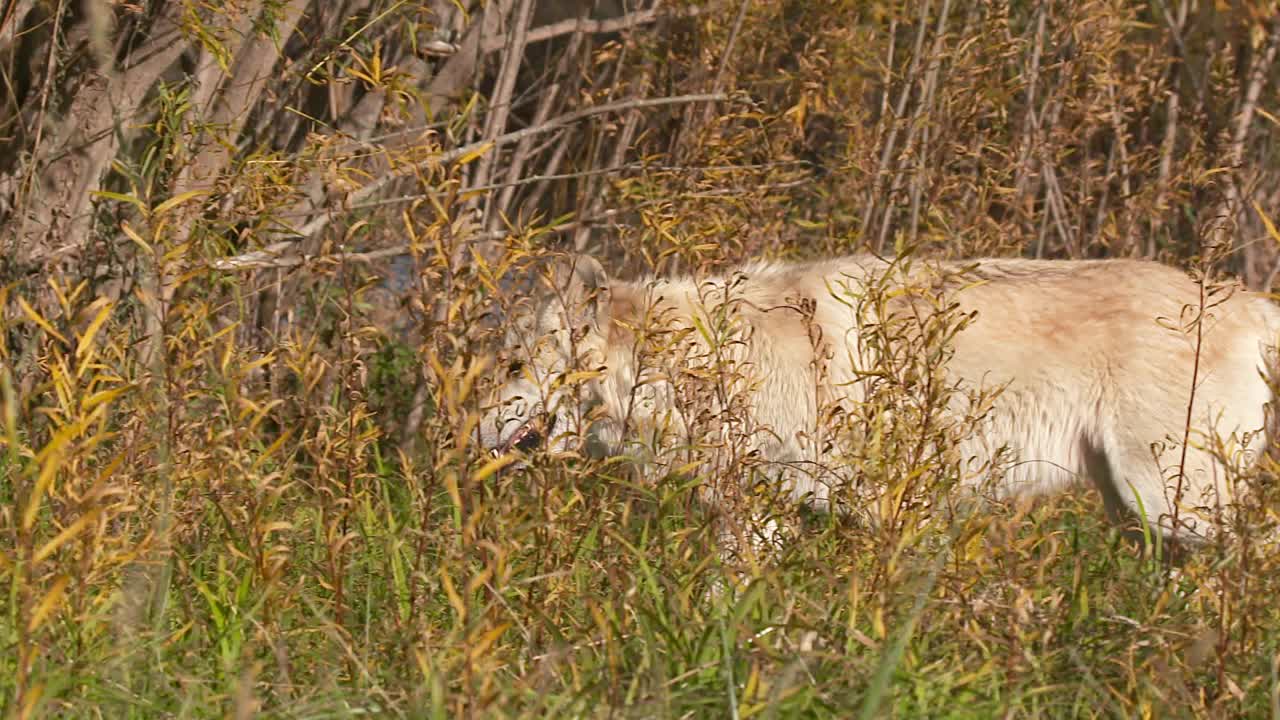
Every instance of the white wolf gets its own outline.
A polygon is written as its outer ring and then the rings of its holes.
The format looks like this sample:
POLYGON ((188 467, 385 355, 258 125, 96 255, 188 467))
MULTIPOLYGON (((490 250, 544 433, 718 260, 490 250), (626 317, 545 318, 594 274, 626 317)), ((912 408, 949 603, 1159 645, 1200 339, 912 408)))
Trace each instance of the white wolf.
MULTIPOLYGON (((866 328, 904 318, 917 339, 930 331, 923 314, 947 314, 952 332, 942 333, 946 351, 936 356, 954 390, 946 412, 962 413, 976 391, 991 393, 975 432, 957 443, 971 471, 961 484, 976 486, 988 480, 1003 497, 1056 491, 1086 477, 1098 486, 1110 511, 1140 513, 1163 533, 1202 542, 1214 529, 1204 509, 1219 509, 1234 500, 1230 474, 1220 462, 1252 463, 1265 448, 1280 311, 1264 297, 1234 286, 1213 291, 1180 271, 1152 262, 1130 260, 1056 261, 985 259, 962 263, 898 262, 863 255, 801 264, 755 264, 712 278, 614 280, 589 256, 568 256, 542 277, 546 292, 508 325, 509 374, 480 426, 481 442, 496 453, 573 449, 583 434, 585 409, 591 407, 594 437, 617 450, 623 440, 653 445, 659 432, 683 438, 697 417, 719 416, 715 431, 743 442, 742 453, 783 468, 822 467, 838 461, 838 448, 817 440, 830 407, 859 403, 884 354, 866 328), (692 390, 725 365, 705 362, 708 357, 731 360, 734 377, 706 392, 692 390), (696 363, 650 362, 656 347, 696 363)), ((829 493, 818 472, 787 472, 774 477, 798 498, 824 503, 829 493)))

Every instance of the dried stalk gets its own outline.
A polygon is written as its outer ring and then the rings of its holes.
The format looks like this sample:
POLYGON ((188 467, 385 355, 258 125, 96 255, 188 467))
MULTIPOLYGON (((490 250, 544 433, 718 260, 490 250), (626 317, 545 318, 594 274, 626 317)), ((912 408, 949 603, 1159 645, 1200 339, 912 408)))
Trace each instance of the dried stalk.
MULTIPOLYGON (((919 128, 921 135, 921 141, 916 154, 917 166, 916 175, 912 178, 911 225, 910 237, 913 244, 917 239, 922 196, 928 173, 928 164, 930 132, 935 104, 943 50, 950 0, 945 0, 936 27, 929 68, 926 72, 924 96, 913 118, 910 134, 919 128)), ((883 246, 883 233, 887 223, 882 229, 881 245, 883 246)), ((907 147, 911 146, 911 138, 909 133, 907 147)))
MULTIPOLYGON (((614 150, 604 173, 598 173, 594 175, 600 178, 604 174, 614 174, 623 167, 626 151, 629 149, 640 119, 640 114, 631 111, 614 145, 614 150)), ((588 203, 586 211, 583 215, 587 217, 597 216, 601 211, 605 194, 601 192, 598 185, 593 185, 593 189, 588 195, 588 203)), ((584 223, 575 234, 573 241, 574 249, 580 252, 585 251, 590 231, 590 225, 584 223)))
POLYGON ((1164 222, 1164 213, 1168 211, 1174 152, 1176 148, 1181 94, 1178 87, 1178 83, 1185 55, 1182 36, 1185 27, 1189 5, 1188 0, 1181 0, 1176 18, 1171 15, 1163 2, 1158 3, 1169 29, 1174 57, 1169 66, 1167 78, 1168 88, 1166 92, 1166 122, 1162 141, 1157 183, 1156 211, 1149 236, 1146 257, 1153 258, 1157 250, 1155 244, 1158 233, 1164 222))
MULTIPOLYGON (((751 0, 742 0, 737 13, 718 66, 712 87, 713 92, 722 92, 730 61, 746 15, 751 0)), ((714 106, 708 105, 704 109, 702 123, 706 124, 711 122, 714 106)))

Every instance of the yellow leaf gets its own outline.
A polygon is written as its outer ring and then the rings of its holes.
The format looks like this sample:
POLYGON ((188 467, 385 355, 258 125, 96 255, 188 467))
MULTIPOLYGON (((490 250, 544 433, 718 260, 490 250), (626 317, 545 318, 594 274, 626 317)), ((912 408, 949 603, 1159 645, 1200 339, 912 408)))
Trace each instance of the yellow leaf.
POLYGON ((35 716, 35 711, 44 693, 45 687, 45 683, 34 683, 30 688, 23 703, 23 705, 18 714, 19 720, 27 720, 35 716))
POLYGON ((1280 232, 1269 217, 1265 213, 1257 201, 1254 201, 1254 207, 1262 221, 1268 233, 1272 239, 1280 243, 1280 232))
POLYGON ((166 200, 155 207, 152 212, 153 215, 160 215, 184 203, 193 198, 202 196, 209 195, 211 191, 202 189, 203 190, 193 190, 182 193, 166 200))
POLYGON ((136 197, 120 193, 105 191, 93 191, 89 194, 96 199, 105 199, 128 203, 137 207, 141 212, 146 213, 146 207, 142 200, 136 197))
POLYGON ((263 526, 260 530, 261 535, 265 537, 274 532, 287 530, 291 530, 295 527, 291 522, 283 521, 273 521, 263 526))
POLYGON ((121 386, 114 388, 96 392, 81 401, 81 412, 89 412, 98 406, 103 404, 109 402, 129 390, 131 386, 121 386))
POLYGON ((492 459, 474 473, 473 478, 473 482, 480 482, 492 476, 492 475, 516 461, 517 456, 507 453, 492 459))
POLYGON ((81 429, 78 423, 60 428, 41 451, 38 457, 42 463, 41 471, 32 490, 23 514, 22 523, 23 530, 29 530, 33 525, 44 495, 61 465, 63 449, 81 429))
POLYGON ((28 632, 33 632, 38 629, 51 613, 55 611, 59 602, 62 598, 69 580, 68 576, 64 575, 56 580, 49 591, 36 607, 28 622, 28 632))
POLYGON ((484 142, 468 152, 464 154, 456 161, 458 165, 464 165, 473 161, 481 157, 494 147, 492 142, 484 142))
POLYGON ((474 661, 484 654, 497 638, 510 627, 511 623, 507 621, 487 631, 477 642, 472 648, 469 654, 470 661, 474 661))
POLYGON ((27 316, 41 328, 64 344, 67 344, 67 340, 33 308, 29 305, 23 297, 19 296, 17 299, 20 307, 27 316))
POLYGON ((1196 179, 1195 183, 1202 183, 1216 175, 1230 172, 1232 168, 1224 167, 1214 167, 1200 174, 1196 179))
POLYGON ((465 604, 462 599, 456 591, 446 569, 442 567, 440 571, 442 582, 444 588, 448 599, 458 616, 458 624, 465 623, 467 615, 465 604))
POLYGON ((121 231, 134 242, 150 254, 154 254, 153 248, 126 222, 121 222, 121 231))
POLYGON ((292 429, 286 429, 263 453, 256 458, 253 464, 253 468, 257 469, 261 464, 265 460, 280 448, 291 436, 292 429))
POLYGON ((7 366, 0 365, 0 400, 3 406, 3 418, 6 443, 13 450, 20 448, 20 444, 17 432, 17 400, 11 376, 7 366))
POLYGON ((56 536, 37 550, 32 559, 32 564, 39 563, 57 550, 57 548, 74 538, 78 534, 88 525, 96 520, 99 511, 94 509, 64 529, 56 536))
POLYGON ((586 381, 596 379, 602 376, 602 371, 591 370, 589 371, 577 371, 569 373, 564 376, 563 383, 566 385, 574 385, 586 381))
POLYGON ((456 475, 451 472, 447 472, 443 479, 443 483, 453 505, 456 509, 461 509, 462 503, 456 475))
POLYGON ((262 357, 245 364, 242 369, 242 374, 247 375, 260 367, 266 365, 274 360, 274 353, 268 353, 262 357))
POLYGON ((88 353, 92 345, 93 340, 113 309, 111 303, 104 303, 88 326, 79 340, 79 344, 76 351, 77 358, 83 358, 86 353, 88 353))

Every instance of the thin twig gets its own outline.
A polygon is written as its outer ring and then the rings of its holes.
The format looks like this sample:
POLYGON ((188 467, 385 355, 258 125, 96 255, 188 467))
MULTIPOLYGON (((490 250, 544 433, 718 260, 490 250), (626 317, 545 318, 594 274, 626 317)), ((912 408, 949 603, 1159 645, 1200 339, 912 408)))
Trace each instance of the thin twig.
POLYGON ((15 2, 8 2, 3 15, 0 18, 0 52, 7 51, 17 40, 23 23, 26 17, 36 5, 35 0, 19 0, 15 2))
POLYGON ((1207 302, 1206 291, 1207 275, 1201 275, 1198 284, 1199 295, 1195 325, 1196 334, 1194 348, 1193 365, 1186 411, 1175 492, 1172 505, 1171 530, 1170 540, 1175 540, 1180 526, 1179 514, 1185 487, 1187 454, 1190 438, 1194 407, 1199 380, 1200 364, 1203 346, 1203 327, 1207 302))
MULTIPOLYGON (((627 87, 638 87, 642 93, 649 87, 647 71, 642 72, 638 80, 625 81, 623 77, 624 70, 628 68, 627 56, 631 43, 622 43, 617 56, 613 63, 612 77, 607 86, 605 102, 613 102, 620 88, 627 87)), ((587 180, 585 193, 578 193, 578 216, 591 216, 599 211, 604 195, 602 188, 603 177, 596 176, 587 180)), ((593 123, 598 127, 589 139, 590 152, 587 167, 594 168, 600 166, 600 156, 603 149, 604 134, 598 123, 593 123)), ((585 227, 576 232, 571 245, 580 251, 584 249, 584 245, 587 240, 589 229, 585 227)), ((629 141, 619 137, 615 142, 615 150, 619 159, 617 164, 621 163, 621 154, 626 152, 629 141)), ((630 113, 627 118, 628 123, 638 122, 637 113, 630 113)), ((713 107, 707 103, 707 109, 713 107)))
MULTIPOLYGON (((526 162, 531 155, 532 137, 528 137, 518 143, 508 163, 505 187, 497 199, 496 210, 493 214, 494 217, 511 214, 511 206, 517 186, 524 184, 521 177, 526 162)), ((560 83, 553 83, 545 92, 535 113, 532 124, 537 125, 545 122, 558 96, 560 83)))
MULTIPOLYGON (((1113 73, 1106 87, 1110 108, 1110 114, 1113 136, 1113 141, 1120 174, 1122 198, 1128 199, 1133 194, 1130 179, 1130 166, 1128 152, 1128 135, 1123 118, 1123 113, 1115 89, 1116 77, 1113 73)), ((1129 222, 1124 211, 1126 203, 1122 201, 1119 206, 1121 213, 1121 218, 1126 244, 1133 244, 1133 225, 1129 222)), ((1110 172, 1103 179, 1106 184, 1110 186, 1110 172)), ((1103 216, 1099 215, 1099 221, 1103 216)))
MULTIPOLYGON (((911 239, 914 244, 918 236, 919 218, 924 187, 928 176, 928 164, 931 118, 935 102, 941 65, 950 0, 944 0, 937 24, 930 60, 930 64, 925 77, 925 87, 922 99, 913 118, 911 134, 918 128, 921 135, 920 143, 916 152, 917 172, 912 181, 911 220, 911 239)), ((910 147, 912 143, 910 133, 906 146, 910 147)))
MULTIPOLYGON (((566 128, 559 136, 559 143, 552 152, 551 156, 548 160, 544 169, 544 176, 554 176, 559 170, 572 144, 569 139, 573 137, 573 128, 566 128)), ((552 179, 547 179, 540 182, 523 202, 524 207, 535 209, 539 208, 543 197, 552 186, 552 179)))
POLYGON ((1042 174, 1044 182, 1046 199, 1055 226, 1064 244, 1072 257, 1078 257, 1081 249, 1076 241, 1076 234, 1068 231, 1065 220, 1066 209, 1061 188, 1057 179, 1056 172, 1053 165, 1048 157, 1043 157, 1042 162, 1042 174))
MULTIPOLYGON (((613 152, 603 173, 595 173, 595 175, 613 174, 613 171, 621 170, 624 166, 622 162, 626 152, 631 146, 631 142, 639 123, 640 117, 638 113, 632 112, 627 119, 615 143, 613 152)), ((599 183, 592 186, 585 215, 589 217, 598 215, 605 200, 605 194, 601 189, 599 183)), ((575 250, 582 252, 586 250, 585 244, 589 235, 589 226, 584 225, 574 237, 573 242, 575 250)))
MULTIPOLYGON (((558 79, 568 75, 571 61, 577 57, 584 35, 582 31, 575 31, 560 55, 551 77, 557 79, 543 92, 531 124, 536 126, 545 122, 560 97, 561 84, 558 79)), ((496 215, 511 215, 517 186, 516 182, 520 180, 525 163, 531 155, 539 154, 546 146, 541 147, 535 152, 531 152, 533 137, 519 141, 512 154, 507 171, 508 186, 501 194, 498 200, 496 215)), ((586 20, 585 14, 589 9, 584 5, 580 10, 576 21, 586 20)))
MULTIPOLYGON (((29 163, 21 185, 20 194, 14 199, 15 205, 21 197, 23 201, 32 194, 34 187, 35 176, 40 164, 33 159, 40 158, 40 147, 42 143, 44 130, 47 124, 45 121, 49 98, 53 88, 52 80, 57 67, 56 51, 59 46, 62 19, 65 13, 65 0, 60 1, 54 12, 53 27, 46 60, 45 75, 42 83, 37 114, 34 123, 35 131, 30 153, 33 161, 29 163)), ((17 214, 18 228, 13 237, 20 243, 25 236, 25 226, 29 216, 29 212, 21 212, 17 214)), ((22 247, 12 248, 21 255, 22 247)), ((20 21, 17 17, 15 22, 20 21)))
MULTIPOLYGON (((783 160, 772 162, 736 165, 679 166, 671 165, 655 165, 642 161, 568 173, 547 173, 476 187, 469 187, 459 190, 458 194, 466 194, 504 189, 539 183, 586 178, 643 169, 653 172, 719 172, 773 169, 784 167, 800 167, 807 164, 802 160, 783 160)), ((344 210, 349 212, 376 208, 444 195, 443 190, 409 194, 346 206, 344 210)), ((302 211, 277 214, 275 218, 308 217, 313 213, 302 211)))

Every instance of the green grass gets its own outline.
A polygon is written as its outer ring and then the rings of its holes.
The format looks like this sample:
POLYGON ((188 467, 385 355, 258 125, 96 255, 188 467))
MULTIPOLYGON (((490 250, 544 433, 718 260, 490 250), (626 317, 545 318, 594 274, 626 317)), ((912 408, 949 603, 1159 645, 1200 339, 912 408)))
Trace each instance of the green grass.
MULTIPOLYGON (((62 613, 45 631, 31 680, 43 687, 43 710, 74 717, 212 717, 258 709, 264 717, 455 717, 469 713, 489 717, 1121 717, 1217 714, 1264 717, 1273 711, 1275 639, 1280 622, 1274 606, 1214 585, 1223 571, 1197 556, 1173 580, 1100 519, 1100 502, 1060 498, 1022 516, 997 507, 988 528, 963 530, 955 546, 934 552, 905 548, 889 568, 877 537, 833 518, 814 515, 776 562, 745 574, 722 569, 705 519, 683 491, 662 485, 651 490, 565 472, 505 476, 497 483, 467 488, 462 509, 453 506, 449 494, 382 462, 353 496, 339 550, 319 498, 300 481, 283 490, 270 510, 291 522, 258 546, 242 543, 235 510, 212 509, 175 538, 168 556, 153 549, 101 603, 62 613), (1226 598, 1254 615, 1222 614, 1226 598), (261 567, 272 557, 284 563, 274 574, 261 567), (1211 645, 1225 622, 1221 646, 1211 645)), ((1273 576, 1252 578, 1256 592, 1273 599, 1280 583, 1273 576)))

